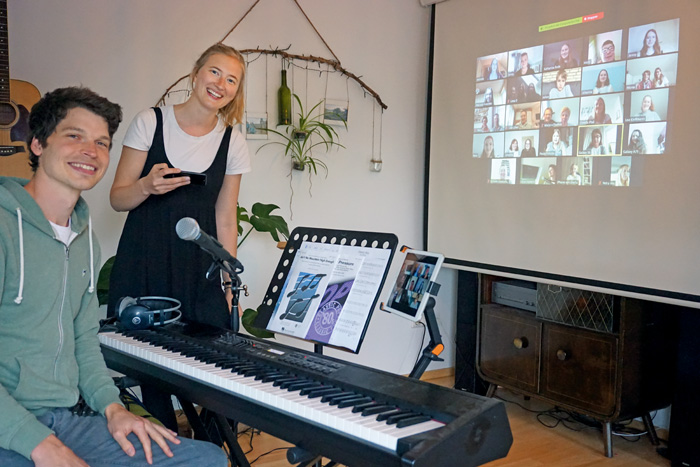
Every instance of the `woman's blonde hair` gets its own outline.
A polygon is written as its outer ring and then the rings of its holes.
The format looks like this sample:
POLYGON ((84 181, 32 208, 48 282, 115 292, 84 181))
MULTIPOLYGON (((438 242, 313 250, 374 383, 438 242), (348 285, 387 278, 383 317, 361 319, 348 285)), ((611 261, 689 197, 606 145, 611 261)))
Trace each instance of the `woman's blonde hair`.
POLYGON ((231 126, 237 123, 243 123, 244 107, 244 91, 246 70, 244 57, 235 49, 221 43, 216 43, 204 51, 197 60, 190 74, 190 86, 193 86, 195 76, 211 56, 217 54, 222 54, 238 60, 241 65, 242 70, 236 94, 231 102, 219 110, 219 114, 227 126, 231 126))

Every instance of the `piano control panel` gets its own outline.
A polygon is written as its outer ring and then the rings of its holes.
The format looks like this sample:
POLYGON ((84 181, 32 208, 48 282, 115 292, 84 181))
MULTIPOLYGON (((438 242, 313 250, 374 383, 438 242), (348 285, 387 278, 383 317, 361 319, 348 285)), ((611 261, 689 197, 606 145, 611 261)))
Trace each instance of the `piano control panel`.
POLYGON ((329 375, 343 367, 342 363, 335 361, 330 361, 322 357, 318 357, 297 351, 282 350, 278 345, 274 346, 267 343, 236 335, 231 332, 226 331, 222 331, 222 335, 213 340, 213 344, 217 344, 223 347, 236 348, 240 351, 242 350, 248 354, 266 360, 277 361, 294 367, 303 368, 311 372, 325 375, 329 375))

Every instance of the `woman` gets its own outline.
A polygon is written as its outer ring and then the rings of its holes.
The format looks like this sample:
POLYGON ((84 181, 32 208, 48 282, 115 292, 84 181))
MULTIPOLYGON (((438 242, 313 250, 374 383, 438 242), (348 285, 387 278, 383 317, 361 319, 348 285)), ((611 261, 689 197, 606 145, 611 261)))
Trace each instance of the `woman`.
POLYGON ((520 157, 520 153, 518 140, 517 139, 513 139, 509 147, 509 151, 508 151, 507 155, 511 157, 520 157))
POLYGON ((641 105, 641 111, 635 116, 640 117, 644 117, 646 122, 657 121, 661 120, 660 116, 655 112, 653 103, 651 95, 644 95, 641 105))
POLYGON ((578 165, 574 163, 570 167, 570 172, 567 176, 566 181, 568 184, 577 185, 581 185, 582 183, 582 178, 579 172, 578 171, 578 165))
POLYGON ((513 74, 516 76, 523 77, 521 76, 531 75, 535 73, 534 69, 529 65, 529 58, 527 52, 523 52, 520 56, 520 68, 513 74))
POLYGON ((493 80, 502 78, 503 76, 499 70, 499 64, 498 59, 494 58, 491 63, 491 64, 487 69, 487 74, 486 79, 489 80, 493 80))
MULTIPOLYGON (((187 101, 179 105, 144 110, 135 117, 124 139, 124 145, 110 194, 111 206, 118 211, 129 211, 111 274, 108 315, 114 315, 116 306, 121 297, 165 296, 180 300, 183 320, 229 328, 231 290, 224 295, 220 281, 208 281, 204 276, 212 262, 211 258, 194 243, 181 240, 176 234, 175 225, 183 217, 193 217, 204 231, 216 237, 226 250, 235 256, 237 240, 237 202, 242 173, 250 172, 250 162, 245 137, 232 127, 243 119, 245 60, 235 49, 219 43, 210 47, 199 57, 190 74, 192 93, 187 101), (206 185, 192 185, 189 177, 169 178, 183 170, 205 173, 207 177, 206 185)), ((174 421, 174 414, 153 414, 168 426, 174 421)), ((150 396, 144 394, 144 402, 153 401, 162 394, 150 396)), ((164 404, 172 409, 169 396, 164 404)))
POLYGON ((487 132, 489 131, 488 122, 488 118, 487 116, 483 116, 482 119, 482 123, 480 131, 483 132, 487 132))
POLYGON ((565 155, 570 155, 569 149, 565 143, 561 140, 561 133, 559 129, 555 129, 552 134, 552 139, 547 145, 545 151, 548 155, 560 156, 565 155))
POLYGON ((652 84, 654 88, 667 87, 669 86, 669 82, 662 72, 661 68, 657 67, 655 70, 654 74, 654 78, 652 84))
POLYGON ((602 143, 602 134, 599 128, 595 128, 592 132, 591 138, 591 142, 589 144, 587 148, 588 154, 593 155, 605 155, 606 153, 604 145, 602 143))
POLYGON ((487 87, 484 93, 484 96, 483 103, 489 105, 493 104, 493 91, 491 87, 487 87))
POLYGON ((524 143, 524 148, 521 152, 521 157, 536 157, 537 155, 534 148, 533 147, 531 138, 527 138, 524 143))
POLYGON ((643 73, 641 80, 637 83, 636 88, 638 90, 648 89, 652 89, 653 85, 652 81, 651 80, 651 73, 649 70, 645 70, 643 73))
POLYGON ((624 151, 628 153, 641 154, 646 154, 646 146, 641 132, 639 129, 635 129, 630 135, 630 139, 624 151))
POLYGON ((595 86, 593 90, 593 94, 597 94, 615 92, 610 82, 608 73, 606 69, 602 69, 599 73, 595 86))
POLYGON ((553 185, 557 184, 556 171, 556 165, 550 164, 547 169, 547 173, 542 176, 540 180, 540 184, 549 185, 553 185))
POLYGON ((605 102, 603 98, 598 98, 595 105, 594 113, 588 120, 588 124, 608 124, 612 123, 610 116, 606 112, 606 107, 605 102))
POLYGON ((555 65, 561 68, 569 68, 578 67, 578 61, 570 55, 570 49, 569 45, 565 43, 562 46, 560 50, 560 57, 555 61, 555 65))
POLYGON ((629 164, 622 164, 614 176, 613 180, 615 186, 629 186, 629 164))
POLYGON ((494 141, 493 137, 489 135, 484 140, 482 152, 479 157, 484 158, 491 158, 495 157, 494 148, 494 141))
POLYGON ((566 82, 567 78, 567 74, 565 70, 558 70, 556 78, 556 86, 550 90, 549 97, 550 99, 557 98, 574 97, 570 87, 566 82))
POLYGON ((658 55, 663 54, 660 47, 657 33, 654 29, 650 29, 646 32, 640 52, 640 56, 644 57, 658 55))

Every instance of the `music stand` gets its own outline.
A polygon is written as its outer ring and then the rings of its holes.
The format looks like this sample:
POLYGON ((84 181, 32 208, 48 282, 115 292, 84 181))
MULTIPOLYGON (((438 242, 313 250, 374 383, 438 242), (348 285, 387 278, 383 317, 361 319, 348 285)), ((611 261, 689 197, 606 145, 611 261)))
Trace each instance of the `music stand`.
POLYGON ((371 316, 387 276, 398 241, 395 234, 303 227, 297 227, 290 235, 268 288, 254 323, 256 327, 302 339, 314 343, 316 353, 322 353, 323 345, 357 353, 364 338, 371 316), (362 291, 361 304, 350 304, 345 301, 354 290, 362 291), (341 316, 353 311, 353 320, 362 320, 349 325, 347 320, 337 320, 341 316), (340 339, 341 327, 347 338, 340 339), (325 326, 321 328, 318 323, 325 318, 325 326))

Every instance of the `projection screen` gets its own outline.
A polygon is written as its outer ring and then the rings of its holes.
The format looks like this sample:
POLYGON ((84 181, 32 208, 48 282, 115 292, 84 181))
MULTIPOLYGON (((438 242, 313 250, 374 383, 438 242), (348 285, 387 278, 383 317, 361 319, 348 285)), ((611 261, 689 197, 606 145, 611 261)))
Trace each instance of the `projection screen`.
POLYGON ((426 249, 444 254, 448 266, 663 301, 700 308, 700 137, 700 52, 700 2, 693 0, 533 1, 494 0, 480 3, 452 0, 435 5, 434 46, 427 180, 426 249))

